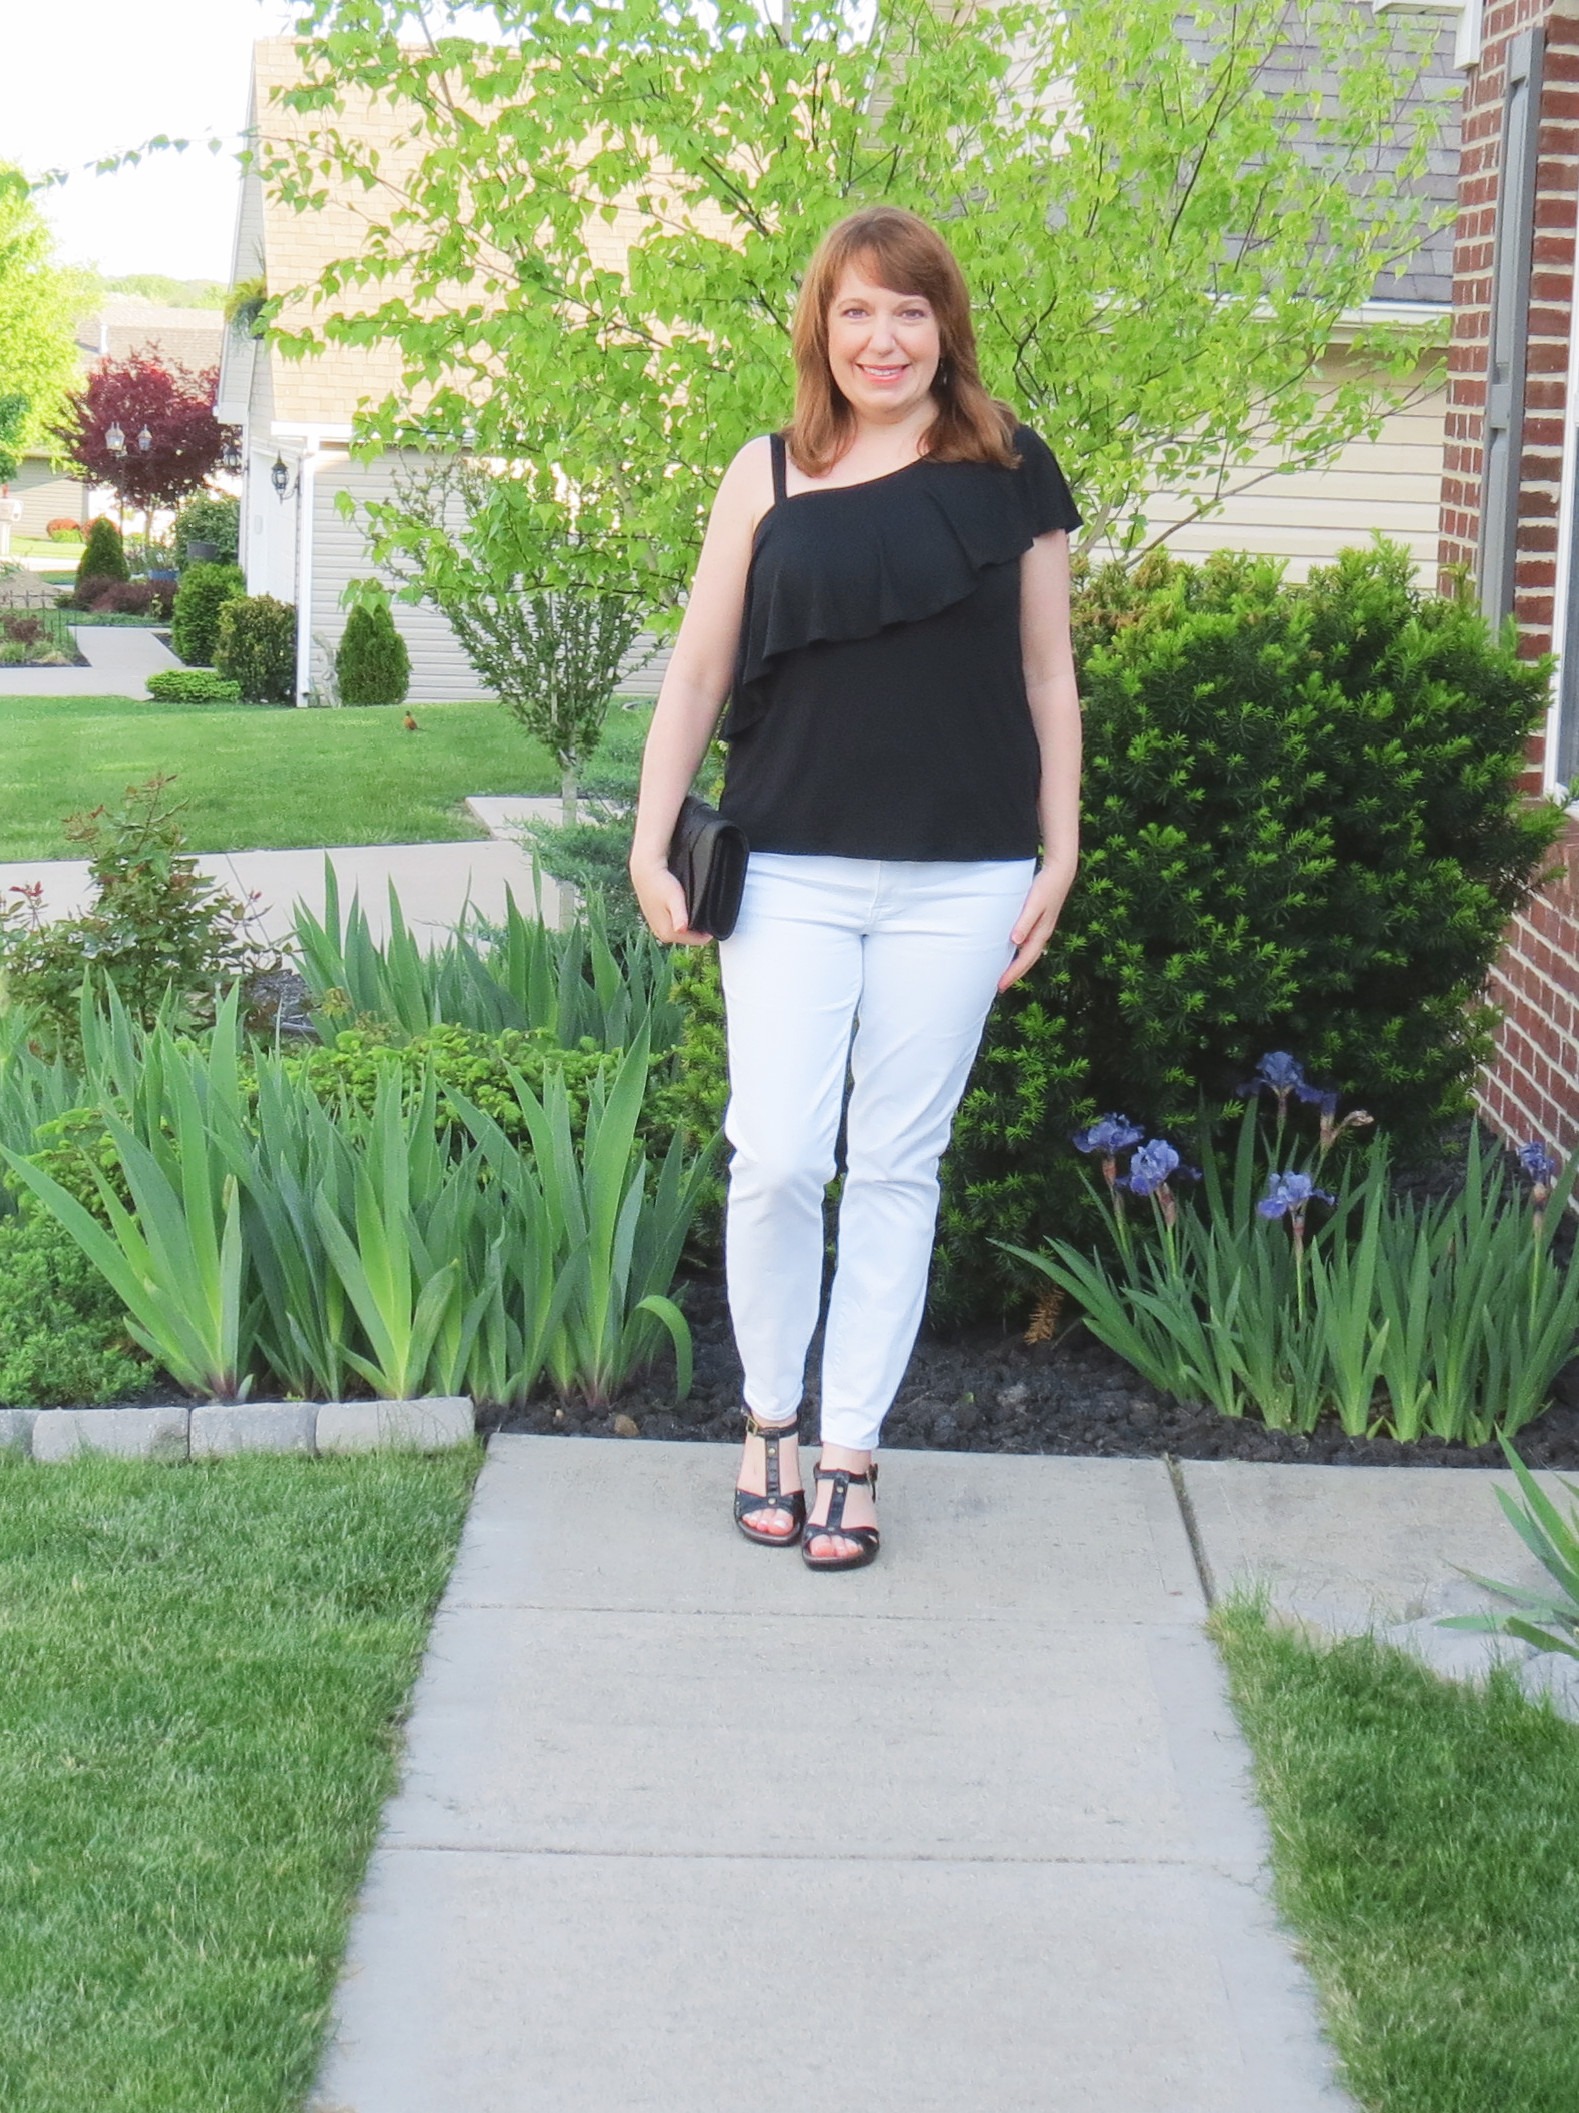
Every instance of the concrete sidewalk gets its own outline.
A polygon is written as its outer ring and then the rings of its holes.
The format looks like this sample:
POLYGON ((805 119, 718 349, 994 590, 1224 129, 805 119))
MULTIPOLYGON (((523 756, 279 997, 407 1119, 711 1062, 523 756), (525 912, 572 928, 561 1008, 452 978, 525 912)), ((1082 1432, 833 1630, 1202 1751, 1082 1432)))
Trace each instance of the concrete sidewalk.
POLYGON ((78 648, 87 658, 87 667, 0 668, 0 696, 89 696, 145 698, 147 676, 166 669, 180 669, 184 664, 156 639, 151 628, 81 625, 73 629, 78 648))
MULTIPOLYGON (((510 823, 518 810, 558 810, 558 800, 481 803, 511 809, 511 816, 489 838, 429 843, 196 854, 197 868, 254 908, 254 932, 272 945, 283 945, 293 937, 295 904, 301 900, 320 918, 325 904, 324 861, 333 863, 343 916, 357 894, 375 940, 387 939, 390 926, 388 895, 392 883, 407 924, 424 943, 442 942, 470 908, 491 921, 502 921, 508 894, 528 916, 536 913, 532 865, 510 823)), ((41 884, 49 918, 78 914, 89 905, 92 892, 87 861, 48 860, 0 863, 0 901, 16 888, 41 884)), ((560 890, 546 874, 540 881, 544 921, 557 928, 561 910, 560 890)))
POLYGON ((881 2113, 1065 2108, 1079 2113, 1334 2113, 1350 2103, 1332 2082, 1309 1988, 1269 1908, 1261 1875, 1267 1846, 1214 1653, 1199 1627, 1206 1607, 1180 1507, 1165 1463, 893 1452, 883 1458, 883 1555, 853 1576, 813 1576, 794 1554, 751 1546, 729 1526, 734 1447, 496 1436, 419 1679, 399 1794, 387 1809, 357 1918, 311 2113, 733 2113, 848 2101, 881 2113))
MULTIPOLYGON (((1494 1493, 1499 1488, 1517 1497, 1516 1478, 1508 1470, 1365 1467, 1318 1468, 1245 1462, 1180 1462, 1180 1483, 1213 1595, 1248 1589, 1262 1592, 1275 1612, 1333 1636, 1369 1632, 1420 1657, 1442 1675, 1473 1680, 1498 1661, 1513 1666, 1528 1694, 1549 1696, 1560 1713, 1579 1721, 1579 1663, 1500 1637, 1442 1629, 1439 1618, 1508 1606, 1475 1582, 1471 1573, 1532 1590, 1554 1590, 1552 1582, 1514 1534, 1494 1493)), ((1535 1480, 1564 1517, 1573 1507, 1564 1485, 1574 1478, 1543 1472, 1535 1480)))

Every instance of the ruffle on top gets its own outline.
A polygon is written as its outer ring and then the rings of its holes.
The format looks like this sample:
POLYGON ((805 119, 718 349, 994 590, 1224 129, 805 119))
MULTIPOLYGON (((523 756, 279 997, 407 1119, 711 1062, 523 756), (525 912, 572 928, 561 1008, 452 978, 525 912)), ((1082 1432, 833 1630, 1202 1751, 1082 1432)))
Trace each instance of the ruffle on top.
POLYGON ((1041 532, 1080 525, 1081 518, 1051 449, 1024 425, 1014 435, 1022 466, 1015 471, 991 463, 918 460, 896 472, 855 485, 796 493, 776 502, 760 522, 748 580, 732 702, 721 733, 729 739, 757 720, 769 704, 767 677, 783 657, 811 644, 869 637, 892 625, 921 621, 974 594, 985 570, 1017 559, 1041 532))

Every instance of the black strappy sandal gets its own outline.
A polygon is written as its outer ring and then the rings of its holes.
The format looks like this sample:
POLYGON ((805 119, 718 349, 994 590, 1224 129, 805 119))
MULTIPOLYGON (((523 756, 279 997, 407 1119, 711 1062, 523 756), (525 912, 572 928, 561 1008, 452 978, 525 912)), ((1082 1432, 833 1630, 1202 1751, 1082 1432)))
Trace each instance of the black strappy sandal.
POLYGON ((745 1415, 748 1436, 760 1436, 764 1440, 766 1456, 766 1492, 760 1495, 736 1488, 734 1514, 736 1525, 747 1538, 761 1545, 794 1546, 800 1538, 805 1523, 806 1505, 804 1490, 781 1492, 779 1476, 779 1446, 782 1439, 799 1435, 799 1418, 780 1425, 763 1425, 747 1407, 745 1415), (757 1513, 771 1509, 788 1510, 793 1521, 792 1530, 787 1533, 771 1533, 754 1528, 749 1522, 757 1513))
POLYGON ((835 1485, 826 1522, 808 1524, 802 1550, 803 1561, 808 1567, 818 1570, 846 1570, 864 1566, 874 1560, 879 1550, 880 1536, 877 1527, 859 1527, 843 1524, 843 1515, 846 1493, 851 1484, 869 1485, 875 1498, 878 1466, 873 1461, 866 1472, 856 1473, 842 1469, 814 1468, 814 1480, 831 1479, 835 1485), (810 1540, 823 1534, 836 1535, 859 1543, 857 1554, 832 1557, 815 1557, 809 1551, 810 1540))

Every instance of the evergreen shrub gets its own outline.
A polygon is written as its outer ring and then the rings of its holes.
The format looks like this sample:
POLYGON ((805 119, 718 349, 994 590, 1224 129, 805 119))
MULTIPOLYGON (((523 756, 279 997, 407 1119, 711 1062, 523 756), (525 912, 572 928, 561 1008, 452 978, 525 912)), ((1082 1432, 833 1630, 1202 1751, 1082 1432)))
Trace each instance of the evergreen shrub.
POLYGON ((163 669, 147 678, 147 695, 156 701, 198 703, 241 701, 239 684, 206 668, 163 669))
MULTIPOLYGON (((1135 568, 1075 566, 1073 629, 1085 729, 1081 867, 1052 946, 1034 970, 995 1002, 945 1162, 931 1309, 941 1319, 1010 1312, 1028 1299, 1024 1268, 991 1243, 1080 1236, 1086 1204, 1070 1133, 1095 1114, 1113 1109, 1186 1143, 1202 1097, 1223 1112, 1264 1049, 1297 1051, 1310 1074, 1368 1108, 1407 1158, 1468 1107, 1473 1076, 1490 1055, 1493 1012, 1479 998, 1508 918, 1528 896, 1561 823, 1555 806, 1519 797, 1526 736, 1545 714, 1549 661, 1520 661, 1510 635, 1495 640, 1470 601, 1421 592, 1407 551, 1378 537, 1293 586, 1277 560, 1223 552, 1196 566, 1156 552, 1135 568)), ((720 1054, 715 1018, 696 1008, 680 1062, 693 1100, 720 1054)))
POLYGON ((294 606, 267 595, 238 597, 225 603, 221 609, 214 652, 214 666, 221 675, 238 682, 244 702, 263 704, 288 704, 294 700, 296 663, 296 614, 294 606))
POLYGON ((1550 662, 1520 661, 1510 634, 1496 640, 1470 601, 1421 592, 1408 551, 1379 537, 1289 586, 1277 560, 1220 552, 1198 567, 1158 553, 1133 571, 1102 567, 1077 596, 1075 639, 1087 736, 1081 870, 1049 955, 994 1007, 948 1160, 933 1303, 940 1312, 982 1311, 1025 1296, 1016 1264, 988 1244, 995 1237, 1031 1246, 1067 1229, 1080 1206, 1069 1133, 1092 1114, 1113 1108, 1184 1137, 1201 1097, 1223 1110, 1263 1049, 1295 1050, 1310 1074, 1368 1108, 1403 1158, 1428 1149, 1445 1123, 1469 1108, 1473 1078, 1490 1056, 1495 1015, 1480 997, 1509 916, 1527 899, 1562 822, 1554 805, 1520 798, 1526 738, 1545 713, 1550 662))
POLYGON ((190 666, 211 666, 214 659, 220 613, 227 602, 245 594, 245 576, 235 564, 215 562, 190 565, 182 575, 173 606, 171 644, 178 657, 190 666))
POLYGON ((405 701, 409 689, 410 663, 407 647, 397 630, 386 604, 367 607, 359 605, 351 610, 335 656, 335 670, 340 704, 347 706, 399 705, 405 701))
POLYGON ((79 606, 89 606, 81 597, 85 584, 90 581, 127 581, 130 577, 130 569, 120 532, 115 522, 104 516, 98 516, 91 524, 76 571, 76 588, 79 606))

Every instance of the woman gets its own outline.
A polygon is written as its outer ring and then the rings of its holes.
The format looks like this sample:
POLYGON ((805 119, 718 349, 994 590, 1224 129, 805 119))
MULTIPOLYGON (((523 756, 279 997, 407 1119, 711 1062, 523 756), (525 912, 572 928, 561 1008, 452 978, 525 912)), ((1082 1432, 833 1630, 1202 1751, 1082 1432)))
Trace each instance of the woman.
POLYGON ((746 1444, 734 1504, 740 1530, 768 1546, 800 1543, 811 1568, 854 1569, 877 1554, 874 1450, 920 1325, 938 1200, 936 1171, 994 993, 1024 976, 1046 947, 1076 872, 1080 724, 1068 620, 1068 531, 1081 521, 1051 450, 981 386, 964 279, 944 241, 914 214, 880 206, 850 215, 827 234, 809 265, 795 315, 796 408, 789 431, 748 442, 723 476, 647 741, 630 870, 644 916, 660 941, 702 945, 665 858, 677 813, 729 694, 724 812, 752 846, 739 922, 720 948, 731 1092, 724 1126, 732 1151, 725 1233, 727 1292, 745 1379, 746 1444), (796 1437, 806 1355, 822 1297, 823 1192, 832 1175, 847 1074, 850 1084, 837 1258, 825 1333, 815 1500, 808 1518, 796 1437))

